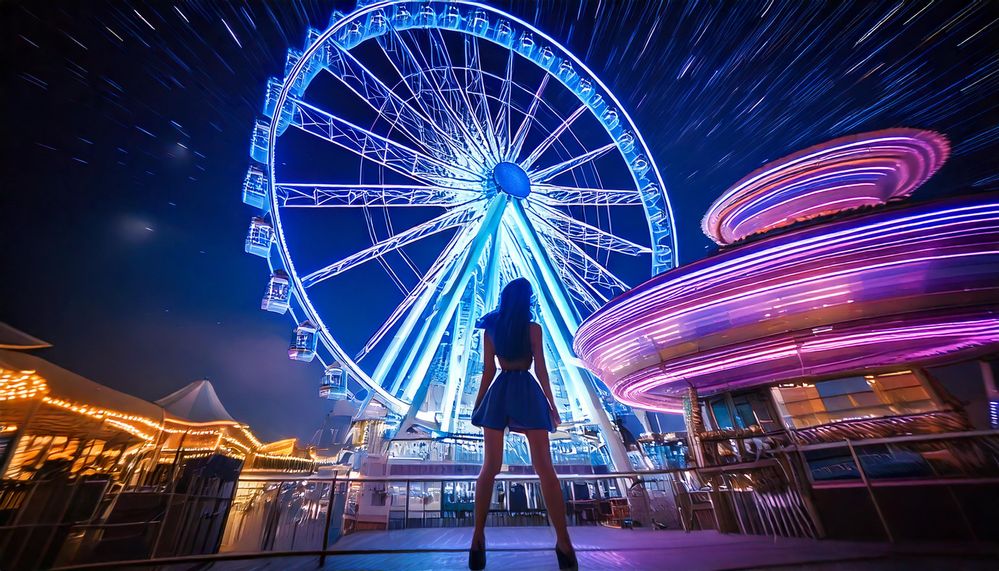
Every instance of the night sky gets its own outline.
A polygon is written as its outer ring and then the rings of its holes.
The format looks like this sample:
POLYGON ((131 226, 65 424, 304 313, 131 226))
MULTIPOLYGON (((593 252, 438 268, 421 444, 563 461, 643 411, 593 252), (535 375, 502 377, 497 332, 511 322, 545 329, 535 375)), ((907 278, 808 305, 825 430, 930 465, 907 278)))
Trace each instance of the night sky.
MULTIPOLYGON (((306 27, 325 28, 332 9, 351 10, 354 2, 22 2, 0 1, 0 35, 4 221, 0 319, 54 344, 40 355, 95 380, 152 401, 200 377, 211 379, 229 411, 266 441, 290 435, 310 439, 330 404, 315 398, 321 367, 291 362, 286 357, 290 319, 258 310, 266 272, 263 261, 242 252, 247 223, 254 211, 239 200, 251 129, 259 113, 267 77, 282 73, 287 47, 301 47, 306 27)), ((500 2, 495 5, 534 24, 574 52, 617 94, 642 132, 662 172, 676 214, 681 262, 700 258, 712 250, 698 226, 705 208, 728 186, 763 163, 840 135, 899 126, 934 129, 951 138, 953 157, 916 195, 916 199, 999 189, 997 162, 999 59, 995 41, 999 13, 994 2, 662 2, 598 2, 500 2)))

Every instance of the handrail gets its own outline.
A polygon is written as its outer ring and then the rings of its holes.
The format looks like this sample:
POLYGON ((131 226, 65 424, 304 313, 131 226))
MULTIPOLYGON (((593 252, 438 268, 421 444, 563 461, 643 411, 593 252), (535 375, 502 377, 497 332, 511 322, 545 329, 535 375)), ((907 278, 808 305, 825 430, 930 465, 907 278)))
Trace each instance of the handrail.
MULTIPOLYGON (((609 472, 598 474, 557 474, 559 480, 608 480, 626 478, 640 479, 646 477, 688 473, 702 473, 709 474, 733 470, 748 470, 772 466, 775 460, 768 459, 757 461, 719 466, 703 467, 676 468, 661 470, 609 472)), ((449 481, 475 481, 478 476, 469 474, 451 475, 443 474, 404 475, 372 476, 367 475, 331 477, 319 477, 312 475, 306 477, 268 476, 241 477, 239 482, 281 482, 285 481, 306 482, 330 482, 335 480, 339 482, 403 482, 444 480, 449 481)), ((519 474, 501 473, 496 476, 496 481, 513 481, 538 480, 537 474, 519 474)))
MULTIPOLYGON (((285 476, 240 478, 239 482, 279 482, 284 481, 307 482, 331 482, 335 480, 339 482, 393 482, 442 480, 453 481, 475 481, 478 476, 467 474, 458 475, 436 474, 414 475, 408 474, 391 476, 369 476, 365 475, 351 476, 342 476, 338 478, 310 476, 306 477, 291 477, 285 476)), ((559 474, 558 478, 562 480, 577 480, 581 479, 594 480, 629 478, 638 478, 650 476, 672 474, 702 470, 706 470, 701 468, 678 469, 647 471, 613 472, 598 474, 559 474)), ((513 481, 534 480, 538 479, 537 474, 518 474, 502 473, 496 476, 496 481, 513 481)))
POLYGON ((848 441, 852 446, 861 446, 944 440, 983 437, 999 437, 999 431, 993 430, 979 430, 977 431, 968 431, 899 436, 865 439, 843 439, 831 442, 811 444, 794 444, 772 449, 772 451, 781 452, 785 451, 790 452, 820 450, 847 446, 848 441))
MULTIPOLYGON (((897 478, 870 480, 866 485, 872 488, 887 487, 907 487, 969 485, 999 485, 999 477, 969 477, 961 478, 936 476, 932 478, 897 478)), ((844 489, 864 487, 865 483, 856 480, 839 480, 812 482, 812 486, 818 489, 844 489)))
MULTIPOLYGON (((879 507, 873 490, 897 486, 941 486, 948 488, 965 484, 998 484, 999 478, 983 473, 912 478, 868 478, 859 452, 864 446, 976 440, 991 452, 999 431, 983 430, 834 441, 811 444, 793 444, 765 449, 765 457, 749 462, 738 462, 717 466, 625 471, 596 474, 558 474, 562 482, 601 482, 618 480, 617 490, 620 496, 597 493, 603 499, 630 498, 629 488, 641 483, 666 485, 677 498, 680 492, 712 491, 730 494, 739 528, 743 528, 743 508, 749 509, 758 503, 753 490, 747 491, 729 481, 728 475, 779 468, 793 493, 807 495, 807 486, 796 481, 793 472, 789 475, 784 464, 789 455, 815 450, 843 449, 850 450, 861 477, 852 481, 810 482, 812 489, 846 487, 867 489, 875 508, 879 507), (701 491, 682 484, 693 476, 701 491)), ((450 482, 473 482, 478 475, 464 474, 409 474, 374 476, 327 470, 320 474, 262 473, 242 473, 238 483, 290 485, 318 485, 327 507, 320 523, 324 541, 328 541, 333 509, 333 497, 344 492, 338 485, 354 488, 371 484, 404 483, 425 482, 441 485, 450 482)), ((145 559, 134 562, 108 562, 63 567, 59 569, 84 569, 118 567, 140 564, 226 560, 287 555, 324 557, 344 553, 327 549, 285 552, 265 551, 145 559)), ((787 524, 797 528, 796 517, 809 517, 808 497, 798 499, 806 504, 795 508, 803 513, 778 514, 759 524, 767 533, 782 534, 787 524), (789 523, 780 517, 795 520, 789 523)), ((16 524, 0 526, 4 532, 23 527, 70 527, 92 529, 134 526, 144 522, 126 522, 114 524, 82 522, 16 524)), ((515 474, 505 473, 497 476, 498 482, 537 482, 538 476, 534 473, 515 474)), ((31 488, 46 481, 8 481, 0 481, 12 491, 31 488)), ((888 539, 893 538, 888 523, 882 515, 881 520, 888 539)), ((221 500, 220 496, 197 494, 198 499, 221 500)), ((747 519, 750 529, 756 529, 758 525, 747 519)), ((235 494, 229 501, 237 501, 235 494)), ((814 537, 816 532, 806 531, 814 537)))

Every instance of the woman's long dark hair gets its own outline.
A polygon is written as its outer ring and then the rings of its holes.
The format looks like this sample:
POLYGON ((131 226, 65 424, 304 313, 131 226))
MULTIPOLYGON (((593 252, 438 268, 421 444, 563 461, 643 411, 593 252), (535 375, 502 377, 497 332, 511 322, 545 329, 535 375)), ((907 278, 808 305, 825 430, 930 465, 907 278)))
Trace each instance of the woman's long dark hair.
POLYGON ((531 357, 531 348, 528 328, 531 321, 531 300, 533 292, 530 282, 524 278, 517 278, 508 283, 501 292, 499 308, 482 318, 479 326, 485 328, 492 336, 496 354, 506 359, 515 360, 531 357))

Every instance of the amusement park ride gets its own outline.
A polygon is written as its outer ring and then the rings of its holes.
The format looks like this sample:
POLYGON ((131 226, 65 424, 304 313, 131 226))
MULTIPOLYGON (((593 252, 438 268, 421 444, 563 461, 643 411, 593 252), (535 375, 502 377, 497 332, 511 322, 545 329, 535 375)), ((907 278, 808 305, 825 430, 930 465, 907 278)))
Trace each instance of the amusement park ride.
POLYGON ((677 264, 672 214, 662 179, 639 131, 612 92, 577 58, 552 38, 522 20, 471 0, 361 2, 351 14, 333 13, 326 31, 309 29, 303 50, 289 49, 284 76, 268 80, 262 118, 255 124, 242 200, 261 211, 251 222, 245 251, 267 259, 271 273, 261 305, 264 310, 291 315, 296 324, 288 354, 291 359, 324 365, 320 397, 357 401, 356 422, 378 431, 380 442, 419 432, 436 441, 476 442, 479 432, 469 421, 483 366, 476 320, 496 305, 501 287, 515 277, 526 276, 536 287, 536 319, 545 330, 553 390, 563 422, 562 438, 608 469, 632 468, 613 417, 630 414, 574 355, 571 342, 580 322, 614 296, 677 264))

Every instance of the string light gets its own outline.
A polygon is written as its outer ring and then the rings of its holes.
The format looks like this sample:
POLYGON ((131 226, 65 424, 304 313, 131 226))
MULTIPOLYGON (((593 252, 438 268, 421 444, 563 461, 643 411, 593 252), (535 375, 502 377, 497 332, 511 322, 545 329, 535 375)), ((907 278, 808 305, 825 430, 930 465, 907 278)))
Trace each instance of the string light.
MULTIPOLYGON (((285 469, 295 466, 297 471, 314 471, 317 466, 336 464, 336 458, 294 456, 292 451, 286 455, 259 452, 265 445, 250 431, 248 426, 234 421, 218 421, 199 423, 167 416, 162 422, 142 416, 71 401, 49 395, 50 389, 44 378, 31 369, 23 371, 6 369, 0 369, 0 401, 39 398, 45 404, 101 422, 132 435, 143 441, 142 445, 126 450, 118 459, 119 466, 132 456, 156 447, 161 435, 180 435, 184 438, 195 438, 201 440, 206 437, 215 439, 211 446, 197 445, 175 448, 160 447, 162 453, 182 453, 185 459, 203 458, 218 454, 244 461, 248 458, 285 462, 285 469)), ((0 424, 0 434, 16 430, 16 424, 0 424)), ((158 463, 170 463, 171 459, 161 459, 158 463)))
POLYGON ((44 379, 33 370, 19 371, 7 369, 0 369, 0 401, 4 401, 20 399, 29 399, 48 391, 47 385, 44 379))

